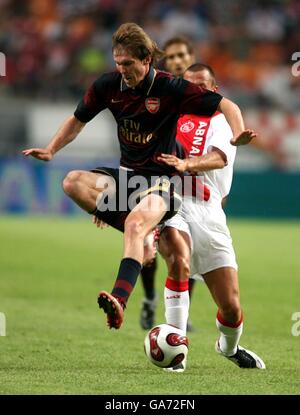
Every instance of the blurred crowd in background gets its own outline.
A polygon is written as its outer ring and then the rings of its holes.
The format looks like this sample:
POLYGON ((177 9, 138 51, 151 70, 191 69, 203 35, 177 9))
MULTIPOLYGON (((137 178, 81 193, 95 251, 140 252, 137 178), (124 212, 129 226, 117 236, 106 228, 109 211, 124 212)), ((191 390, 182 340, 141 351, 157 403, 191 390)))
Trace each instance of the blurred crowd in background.
POLYGON ((300 48, 300 0, 266 0, 262 1, 248 0, 239 1, 229 0, 216 1, 206 0, 125 0, 29 0, 25 1, 13 0, 0 0, 0 51, 5 53, 7 60, 7 74, 1 79, 0 92, 1 96, 16 96, 34 98, 45 98, 49 100, 76 99, 80 97, 88 85, 102 72, 114 69, 111 51, 111 35, 122 22, 133 21, 141 25, 161 47, 171 36, 184 35, 191 40, 195 48, 197 60, 211 65, 215 70, 222 93, 239 101, 241 105, 278 108, 288 111, 300 110, 300 78, 291 74, 292 54, 300 48))
MULTIPOLYGON (((80 139, 76 140, 50 164, 22 158, 21 149, 46 146, 62 121, 74 111, 75 105, 87 88, 101 73, 115 69, 111 45, 112 35, 121 23, 132 21, 140 24, 161 47, 172 37, 184 36, 193 44, 196 61, 208 64, 215 70, 220 93, 236 102, 242 108, 246 125, 258 132, 258 137, 248 146, 239 149, 235 164, 235 177, 227 213, 233 215, 271 217, 300 217, 300 61, 292 60, 300 57, 300 0, 64 0, 0 0, 0 124, 1 128, 0 151, 0 212, 43 213, 69 213, 74 211, 75 205, 67 201, 60 184, 67 171, 74 169, 86 170, 96 165, 119 164, 119 151, 115 124, 109 111, 104 111, 84 129, 80 139), (4 58, 6 74, 2 76, 4 58)), ((159 64, 160 69, 165 68, 163 59, 159 64)))

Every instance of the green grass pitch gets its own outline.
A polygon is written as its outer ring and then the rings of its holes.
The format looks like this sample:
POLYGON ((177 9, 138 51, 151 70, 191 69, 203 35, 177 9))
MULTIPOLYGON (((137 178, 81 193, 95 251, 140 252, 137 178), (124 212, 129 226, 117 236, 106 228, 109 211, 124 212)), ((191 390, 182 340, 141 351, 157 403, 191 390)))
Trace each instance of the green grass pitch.
MULTIPOLYGON (((86 218, 45 218, 1 217, 0 222, 0 312, 5 313, 7 328, 6 337, 0 337, 0 394, 299 394, 300 352, 300 336, 292 336, 292 314, 300 309, 299 293, 300 281, 299 262, 300 222, 245 221, 231 220, 229 224, 235 244, 240 270, 241 298, 245 316, 245 326, 241 344, 262 356, 268 366, 266 371, 240 369, 214 352, 214 345, 217 335, 215 324, 216 309, 204 284, 197 283, 191 307, 191 318, 197 331, 190 335, 189 369, 183 374, 166 373, 149 363, 143 352, 144 333, 139 326, 139 315, 142 292, 139 281, 129 302, 122 328, 118 331, 107 329, 104 313, 98 309, 96 301, 100 289, 111 289, 121 256, 122 236, 112 229, 99 230, 86 218)), ((162 297, 166 268, 160 259, 157 282, 160 299, 156 323, 164 323, 162 297)))

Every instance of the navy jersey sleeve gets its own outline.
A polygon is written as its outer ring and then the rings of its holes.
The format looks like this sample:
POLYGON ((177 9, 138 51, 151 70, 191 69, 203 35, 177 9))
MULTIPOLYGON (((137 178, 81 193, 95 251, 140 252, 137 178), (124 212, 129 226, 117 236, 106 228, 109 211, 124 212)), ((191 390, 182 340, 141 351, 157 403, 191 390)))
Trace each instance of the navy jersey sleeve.
POLYGON ((89 87, 84 96, 78 104, 76 109, 74 113, 75 117, 81 122, 86 123, 93 119, 96 115, 107 107, 107 97, 109 89, 110 83, 110 79, 109 74, 104 74, 100 77, 89 87))
POLYGON ((180 109, 180 114, 192 114, 208 116, 212 116, 217 110, 219 104, 223 97, 219 94, 205 89, 197 86, 185 80, 182 80, 183 85, 183 93, 181 98, 180 109))

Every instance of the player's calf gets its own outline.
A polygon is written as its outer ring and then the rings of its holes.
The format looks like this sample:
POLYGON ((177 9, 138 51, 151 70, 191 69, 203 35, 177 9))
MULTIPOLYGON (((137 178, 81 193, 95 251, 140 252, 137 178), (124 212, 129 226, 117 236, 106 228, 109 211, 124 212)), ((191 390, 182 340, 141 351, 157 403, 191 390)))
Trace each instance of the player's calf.
POLYGON ((166 262, 168 270, 168 275, 166 282, 164 293, 165 311, 166 322, 179 328, 186 332, 189 309, 189 281, 190 269, 189 265, 190 261, 190 249, 183 236, 177 229, 170 227, 166 227, 162 232, 159 245, 159 250, 166 262))
POLYGON ((188 280, 184 281, 177 281, 167 276, 164 292, 165 312, 166 322, 177 327, 186 333, 188 316, 189 312, 189 299, 188 284, 188 280))
POLYGON ((219 345, 220 349, 224 355, 228 356, 232 356, 237 352, 237 348, 243 329, 243 316, 241 316, 240 320, 233 323, 226 321, 220 310, 218 310, 216 321, 216 325, 218 329, 220 334, 219 341, 219 345))
POLYGON ((144 237, 158 224, 165 214, 166 206, 162 197, 154 194, 151 194, 146 196, 137 204, 127 217, 124 224, 124 249, 123 258, 120 265, 118 274, 111 295, 121 300, 125 306, 135 285, 138 277, 141 272, 144 254, 144 237), (158 208, 158 210, 153 211, 146 209, 151 201, 155 201, 155 204, 158 208))
MULTIPOLYGON (((143 299, 142 304, 140 315, 140 324, 143 329, 148 330, 152 328, 155 323, 155 316, 157 304, 157 299, 155 289, 155 274, 157 266, 157 262, 155 256, 153 261, 145 265, 144 265, 141 271, 141 279, 144 291, 145 298, 143 299)), ((147 250, 151 251, 151 247, 153 247, 153 238, 147 238, 147 250)), ((146 257, 150 257, 149 255, 146 257)), ((144 259, 145 262, 145 256, 144 259)))

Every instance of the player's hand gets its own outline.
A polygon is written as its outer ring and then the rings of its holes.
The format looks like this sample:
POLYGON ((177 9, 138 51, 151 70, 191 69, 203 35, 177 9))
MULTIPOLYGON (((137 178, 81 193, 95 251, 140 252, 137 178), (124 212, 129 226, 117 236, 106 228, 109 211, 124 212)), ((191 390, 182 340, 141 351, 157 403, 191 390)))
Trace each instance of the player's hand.
POLYGON ((157 157, 158 161, 160 161, 166 163, 167 165, 175 167, 176 170, 182 173, 186 171, 187 171, 187 160, 183 159, 180 159, 173 155, 165 154, 161 154, 161 156, 157 157))
POLYGON ((98 216, 93 215, 92 220, 92 221, 97 227, 98 228, 103 229, 109 227, 109 225, 97 217, 98 216))
POLYGON ((240 136, 234 137, 230 141, 232 145, 236 146, 247 145, 253 138, 257 137, 257 133, 256 133, 252 130, 248 129, 244 131, 239 135, 240 136))
POLYGON ((31 156, 40 160, 47 161, 48 161, 52 160, 53 156, 53 153, 48 149, 34 148, 30 148, 32 149, 27 149, 22 151, 22 154, 26 156, 31 156))

